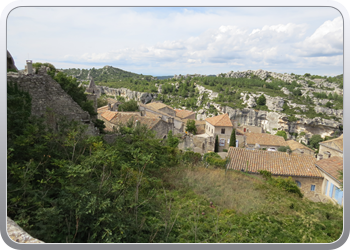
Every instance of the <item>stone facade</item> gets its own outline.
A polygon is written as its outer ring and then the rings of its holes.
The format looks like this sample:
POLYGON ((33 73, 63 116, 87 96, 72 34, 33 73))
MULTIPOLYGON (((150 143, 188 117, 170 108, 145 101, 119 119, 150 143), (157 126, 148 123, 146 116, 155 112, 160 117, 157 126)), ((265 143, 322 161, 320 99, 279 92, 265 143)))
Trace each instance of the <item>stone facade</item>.
POLYGON ((201 153, 202 154, 206 153, 210 151, 214 152, 215 141, 213 137, 207 136, 206 134, 198 135, 193 135, 189 133, 190 134, 184 134, 178 146, 179 149, 184 150, 189 149, 197 153, 201 153))
POLYGON ((300 177, 292 176, 293 181, 297 181, 301 184, 299 188, 306 198, 311 198, 313 197, 322 195, 323 185, 323 178, 307 177, 300 177), (315 187, 315 191, 311 191, 311 185, 314 185, 315 187))

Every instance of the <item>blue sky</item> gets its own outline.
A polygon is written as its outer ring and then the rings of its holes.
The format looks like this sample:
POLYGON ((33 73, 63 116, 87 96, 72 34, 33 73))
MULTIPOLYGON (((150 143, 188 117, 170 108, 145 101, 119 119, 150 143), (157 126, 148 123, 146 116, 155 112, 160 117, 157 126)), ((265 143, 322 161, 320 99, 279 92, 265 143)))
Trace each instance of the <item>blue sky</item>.
POLYGON ((30 59, 36 62, 50 62, 58 68, 98 68, 109 65, 128 71, 156 76, 193 73, 206 74, 216 74, 231 71, 255 70, 260 69, 276 72, 301 74, 308 73, 322 75, 337 75, 343 73, 343 19, 336 9, 328 7, 234 7, 220 8, 216 7, 174 8, 147 7, 143 8, 67 7, 22 7, 14 10, 9 14, 7 24, 7 47, 13 57, 18 68, 24 68, 25 60, 30 59))

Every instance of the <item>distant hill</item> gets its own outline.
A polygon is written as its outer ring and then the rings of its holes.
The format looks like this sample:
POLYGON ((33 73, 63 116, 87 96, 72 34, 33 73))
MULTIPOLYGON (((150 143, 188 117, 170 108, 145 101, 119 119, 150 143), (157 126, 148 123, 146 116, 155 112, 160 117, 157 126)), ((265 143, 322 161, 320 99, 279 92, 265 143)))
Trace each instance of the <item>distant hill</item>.
POLYGON ((80 81, 90 80, 89 79, 88 75, 89 76, 93 77, 94 81, 98 83, 100 82, 104 83, 111 82, 115 82, 121 80, 130 78, 137 79, 151 80, 155 78, 154 77, 150 75, 146 75, 138 74, 122 70, 121 69, 110 66, 105 66, 102 68, 98 69, 94 68, 90 69, 81 69, 77 68, 61 69, 63 72, 70 76, 72 76, 76 78, 80 81))

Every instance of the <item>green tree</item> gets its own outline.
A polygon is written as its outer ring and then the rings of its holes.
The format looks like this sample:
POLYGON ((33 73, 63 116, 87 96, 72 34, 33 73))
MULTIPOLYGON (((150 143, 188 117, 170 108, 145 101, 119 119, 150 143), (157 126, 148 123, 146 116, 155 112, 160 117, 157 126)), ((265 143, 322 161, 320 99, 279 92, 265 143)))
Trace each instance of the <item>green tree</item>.
POLYGON ((310 140, 309 143, 311 144, 309 145, 316 149, 319 149, 319 142, 322 142, 323 140, 321 136, 322 135, 313 135, 310 140))
POLYGON ((125 112, 130 111, 128 112, 138 111, 138 106, 136 101, 135 100, 132 100, 128 101, 124 103, 119 105, 118 107, 118 111, 122 111, 125 112))
POLYGON ((263 93, 258 99, 257 102, 258 105, 262 105, 260 106, 266 105, 266 98, 263 93))
POLYGON ((215 147, 214 152, 219 152, 219 144, 218 135, 216 135, 215 143, 215 147))
POLYGON ((100 96, 97 100, 97 108, 107 105, 108 103, 107 97, 104 95, 102 96, 100 96))
POLYGON ((195 124, 195 120, 187 120, 186 127, 186 131, 191 132, 189 133, 195 134, 197 133, 197 129, 195 124))
POLYGON ((325 104, 326 107, 331 108, 333 104, 329 101, 325 104))
POLYGON ((167 144, 169 147, 173 148, 177 148, 177 147, 179 143, 179 138, 173 136, 173 133, 171 129, 168 133, 167 144))
POLYGON ((230 142, 229 146, 236 147, 236 137, 235 130, 234 128, 231 134, 230 141, 230 142))
POLYGON ((277 136, 282 136, 286 141, 287 139, 287 133, 285 131, 281 130, 276 133, 277 136))
POLYGON ((282 146, 278 148, 278 151, 281 152, 287 152, 287 150, 291 150, 289 146, 282 146))

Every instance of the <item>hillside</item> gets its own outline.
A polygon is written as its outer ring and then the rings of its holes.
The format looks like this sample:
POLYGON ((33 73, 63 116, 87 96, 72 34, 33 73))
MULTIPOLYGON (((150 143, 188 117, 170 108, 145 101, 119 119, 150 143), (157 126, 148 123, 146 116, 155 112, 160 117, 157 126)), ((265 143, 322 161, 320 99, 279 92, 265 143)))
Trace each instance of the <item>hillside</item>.
POLYGON ((121 69, 110 66, 104 66, 103 68, 95 69, 96 68, 88 69, 78 69, 74 68, 66 69, 62 69, 63 72, 69 76, 72 76, 76 78, 80 81, 87 81, 89 80, 88 76, 89 76, 93 77, 94 81, 98 82, 102 82, 104 83, 117 81, 129 78, 138 79, 143 79, 150 80, 153 78, 152 76, 139 74, 134 73, 122 70, 121 69))

